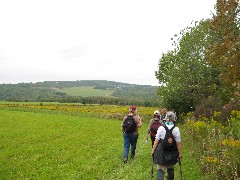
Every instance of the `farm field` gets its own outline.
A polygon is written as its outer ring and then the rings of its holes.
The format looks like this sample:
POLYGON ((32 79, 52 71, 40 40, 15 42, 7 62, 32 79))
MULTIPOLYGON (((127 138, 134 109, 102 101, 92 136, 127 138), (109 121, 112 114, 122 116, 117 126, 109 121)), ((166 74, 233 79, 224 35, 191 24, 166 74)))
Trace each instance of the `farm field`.
MULTIPOLYGON (((145 144, 145 136, 148 123, 146 119, 141 129, 137 147, 136 157, 127 164, 123 164, 122 160, 123 146, 123 140, 120 128, 121 119, 102 118, 89 116, 69 114, 68 112, 63 113, 58 113, 52 110, 46 111, 37 110, 33 111, 25 111, 8 107, 0 108, 0 135, 1 139, 0 146, 0 179, 110 179, 149 179, 151 168, 151 143, 145 144)), ((201 179, 201 174, 194 160, 189 157, 187 149, 185 149, 183 154, 186 158, 182 163, 183 175, 187 179, 201 179), (193 171, 187 171, 189 167, 193 171)), ((176 164, 175 173, 176 179, 179 179, 179 166, 176 164)))
POLYGON ((95 96, 106 97, 104 96, 112 97, 112 92, 113 94, 114 90, 108 90, 98 89, 94 89, 94 87, 90 86, 83 86, 81 87, 77 87, 67 88, 59 89, 56 91, 60 92, 68 94, 66 95, 75 96, 79 96, 86 97, 93 96, 97 97, 95 96))

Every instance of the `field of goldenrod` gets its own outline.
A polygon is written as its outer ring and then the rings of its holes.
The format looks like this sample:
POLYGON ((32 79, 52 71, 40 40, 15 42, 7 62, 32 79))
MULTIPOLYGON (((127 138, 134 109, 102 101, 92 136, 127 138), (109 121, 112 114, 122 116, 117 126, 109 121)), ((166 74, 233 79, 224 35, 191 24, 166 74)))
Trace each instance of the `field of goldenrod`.
MULTIPOLYGON (((199 161, 203 172, 211 175, 215 179, 240 179, 240 138, 239 140, 240 132, 240 111, 232 111, 231 117, 228 121, 228 123, 224 125, 214 120, 214 116, 211 120, 197 121, 190 120, 186 118, 184 126, 186 128, 184 132, 187 138, 185 141, 191 142, 191 152, 194 157, 199 161)), ((219 115, 217 112, 214 114, 219 115)))
MULTIPOLYGON (((88 114, 88 116, 100 117, 103 118, 122 119, 128 112, 129 106, 125 106, 107 105, 87 105, 68 103, 64 104, 60 103, 8 103, 10 104, 3 103, 5 104, 0 104, 0 107, 10 107, 15 108, 30 109, 53 110, 72 113, 81 115, 82 114, 88 114)), ((159 110, 161 108, 155 107, 137 107, 137 114, 141 116, 142 120, 148 122, 153 116, 153 114, 155 110, 159 110)))

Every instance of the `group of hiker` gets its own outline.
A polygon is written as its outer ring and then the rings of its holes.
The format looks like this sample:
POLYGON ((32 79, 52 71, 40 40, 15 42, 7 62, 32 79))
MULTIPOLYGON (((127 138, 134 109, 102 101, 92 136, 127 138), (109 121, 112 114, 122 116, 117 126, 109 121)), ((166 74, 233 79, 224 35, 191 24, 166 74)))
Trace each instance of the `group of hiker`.
MULTIPOLYGON (((154 111, 153 118, 149 122, 149 124, 146 135, 146 141, 147 143, 150 135, 151 140, 152 150, 151 154, 154 164, 157 164, 157 180, 163 180, 166 172, 167 180, 174 180, 174 166, 177 162, 181 160, 182 156, 182 152, 180 132, 179 128, 175 126, 177 119, 176 113, 173 111, 169 111, 165 108, 154 111)), ((132 160, 135 155, 136 147, 139 134, 138 130, 142 125, 142 121, 139 115, 137 115, 137 109, 135 105, 130 106, 128 115, 125 116, 121 124, 122 134, 123 132, 124 145, 123 162, 126 163, 128 162, 128 155, 131 146, 130 157, 132 160)))

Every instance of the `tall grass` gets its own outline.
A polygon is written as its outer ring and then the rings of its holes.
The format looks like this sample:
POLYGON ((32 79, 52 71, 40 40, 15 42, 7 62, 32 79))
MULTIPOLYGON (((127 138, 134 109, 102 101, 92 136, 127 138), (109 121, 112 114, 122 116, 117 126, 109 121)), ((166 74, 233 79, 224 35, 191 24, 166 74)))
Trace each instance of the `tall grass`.
MULTIPOLYGON (((184 125, 188 136, 186 136, 190 146, 192 147, 190 151, 191 153, 199 163, 203 172, 208 175, 208 179, 220 179, 218 180, 227 179, 240 179, 240 141, 239 137, 240 131, 240 112, 234 110, 231 117, 228 122, 225 126, 218 122, 214 120, 214 116, 212 119, 206 119, 203 121, 189 121, 184 125)), ((214 115, 218 114, 216 111, 214 115)))

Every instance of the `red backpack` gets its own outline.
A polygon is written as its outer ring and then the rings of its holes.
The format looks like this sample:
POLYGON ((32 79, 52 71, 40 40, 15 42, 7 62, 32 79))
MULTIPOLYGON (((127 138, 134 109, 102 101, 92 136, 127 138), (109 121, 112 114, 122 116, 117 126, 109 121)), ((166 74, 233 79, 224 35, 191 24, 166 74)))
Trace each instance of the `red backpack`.
POLYGON ((153 124, 151 126, 151 130, 150 128, 151 134, 151 136, 154 136, 154 138, 157 133, 158 128, 162 125, 159 120, 154 120, 153 124))

